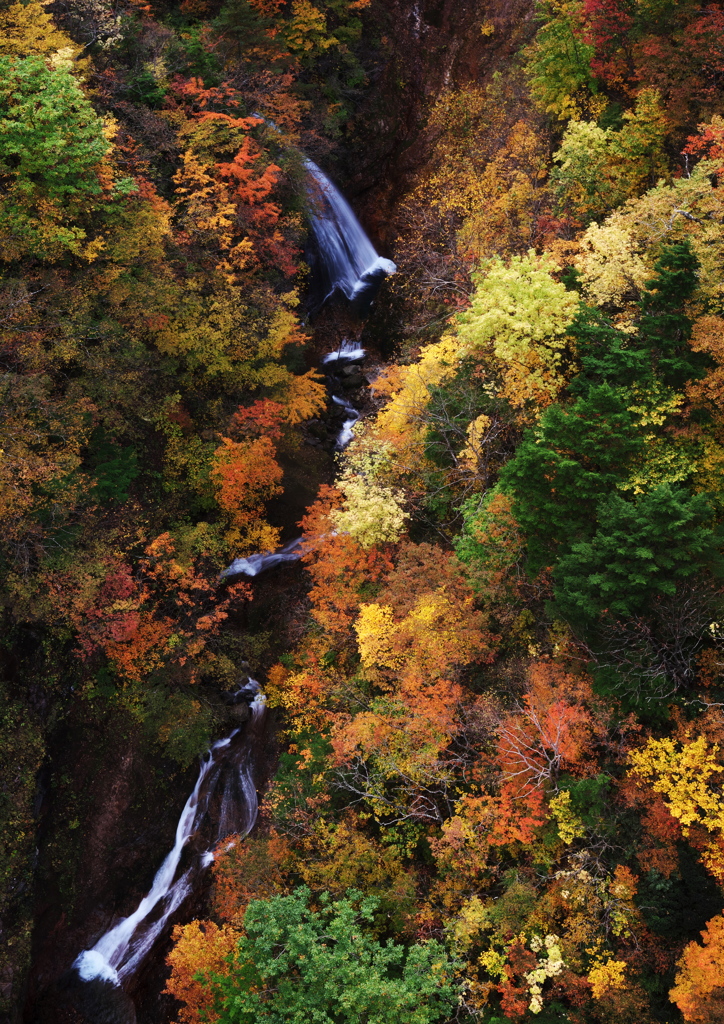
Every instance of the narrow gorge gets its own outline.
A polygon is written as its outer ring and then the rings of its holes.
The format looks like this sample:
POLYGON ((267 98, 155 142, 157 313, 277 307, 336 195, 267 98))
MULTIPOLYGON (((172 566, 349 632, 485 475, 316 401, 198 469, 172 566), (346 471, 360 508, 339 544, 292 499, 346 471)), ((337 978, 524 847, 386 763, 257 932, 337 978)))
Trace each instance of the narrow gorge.
MULTIPOLYGON (((266 700, 257 680, 249 679, 230 697, 235 704, 249 703, 249 722, 214 743, 202 758, 198 779, 184 807, 176 829, 174 844, 155 876, 150 890, 131 915, 115 923, 91 948, 80 953, 72 965, 82 982, 94 984, 97 1004, 103 1006, 103 983, 118 987, 139 968, 214 859, 213 849, 229 836, 232 843, 242 840, 253 829, 258 811, 257 793, 252 780, 254 754, 260 741, 266 700), (211 823, 213 839, 204 841, 211 823)), ((378 256, 350 207, 329 179, 310 161, 305 161, 312 183, 309 193, 313 211, 311 226, 323 276, 313 284, 324 286, 326 302, 339 290, 352 304, 370 306, 383 278, 397 270, 393 261, 378 256)), ((301 559, 304 537, 300 537, 271 552, 261 552, 237 559, 221 574, 224 579, 240 575, 253 577, 277 565, 301 559)), ((364 359, 365 351, 341 338, 338 348, 324 356, 323 363, 337 370, 364 359)), ((332 393, 332 399, 347 415, 335 442, 339 451, 353 438, 352 427, 360 415, 344 397, 332 393)))

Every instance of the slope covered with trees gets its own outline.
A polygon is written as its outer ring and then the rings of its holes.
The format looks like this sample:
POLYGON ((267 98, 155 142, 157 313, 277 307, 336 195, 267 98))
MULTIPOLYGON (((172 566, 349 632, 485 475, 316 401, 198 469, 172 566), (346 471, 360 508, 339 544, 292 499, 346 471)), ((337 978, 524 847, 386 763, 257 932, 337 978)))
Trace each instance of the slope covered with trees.
POLYGON ((3 369, 0 421, 3 590, 3 933, 0 991, 16 1021, 48 1010, 41 991, 107 923, 89 911, 100 900, 108 917, 144 891, 148 859, 164 849, 197 756, 230 720, 226 695, 249 670, 260 678, 275 716, 278 748, 255 833, 217 848, 211 890, 175 928, 161 999, 136 998, 138 1020, 379 1022, 718 1022, 724 1017, 724 412, 724 5, 696 0, 542 0, 537 4, 381 3, 375 0, 213 0, 41 3, 0 3, 0 321, 3 369), (357 187, 359 210, 399 264, 364 323, 341 301, 312 312, 304 152, 357 187), (332 461, 320 446, 329 402, 318 353, 346 336, 362 340, 378 359, 352 443, 332 461), (232 559, 277 547, 294 534, 302 505, 303 565, 253 583, 219 577, 232 559), (169 808, 149 827, 148 770, 169 808), (122 892, 111 891, 100 863, 115 863, 122 892))

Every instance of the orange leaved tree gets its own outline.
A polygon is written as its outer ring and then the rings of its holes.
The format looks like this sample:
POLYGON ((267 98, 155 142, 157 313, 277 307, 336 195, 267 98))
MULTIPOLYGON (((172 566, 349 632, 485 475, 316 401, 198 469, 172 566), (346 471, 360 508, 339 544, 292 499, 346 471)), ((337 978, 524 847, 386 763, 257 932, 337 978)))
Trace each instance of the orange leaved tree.
POLYGON ((703 945, 693 941, 687 945, 678 963, 679 971, 676 976, 675 986, 669 993, 671 1000, 678 1006, 685 1020, 699 1024, 716 1024, 724 1019, 724 916, 718 915, 708 922, 702 934, 703 945))
POLYGON ((284 473, 275 458, 276 451, 272 440, 268 437, 237 441, 222 436, 222 444, 215 450, 210 477, 215 486, 218 504, 229 517, 231 525, 227 540, 239 548, 241 553, 272 549, 279 544, 279 531, 265 521, 265 502, 281 492, 280 482, 284 473))

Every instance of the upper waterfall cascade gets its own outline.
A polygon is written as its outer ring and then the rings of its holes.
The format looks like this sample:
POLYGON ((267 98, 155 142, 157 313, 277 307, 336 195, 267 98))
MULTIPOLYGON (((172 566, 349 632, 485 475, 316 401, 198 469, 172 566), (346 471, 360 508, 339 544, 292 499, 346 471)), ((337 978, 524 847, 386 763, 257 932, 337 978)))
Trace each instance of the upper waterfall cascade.
MULTIPOLYGON (((316 240, 326 292, 325 301, 338 289, 349 299, 354 301, 375 288, 383 277, 396 272, 395 262, 378 255, 351 208, 340 192, 313 161, 305 158, 305 165, 310 176, 311 228, 316 240)), ((297 537, 277 550, 258 553, 235 559, 222 574, 222 578, 238 575, 253 577, 274 566, 297 561, 302 557, 302 537, 297 537)), ((338 348, 322 357, 322 365, 339 365, 363 360, 367 352, 357 343, 343 338, 338 348)), ((353 438, 353 427, 360 417, 359 411, 344 397, 333 395, 333 402, 345 411, 346 417, 338 434, 336 448, 341 451, 353 438)))
MULTIPOLYGON (((213 860, 213 853, 209 847, 193 854, 185 868, 180 865, 184 848, 200 827, 215 793, 220 789, 220 805, 216 830, 218 840, 233 833, 247 835, 253 828, 258 812, 257 796, 251 775, 250 749, 237 728, 230 735, 214 744, 204 755, 196 784, 183 809, 177 825, 174 845, 156 874, 150 890, 132 914, 119 921, 102 936, 91 949, 82 952, 73 964, 84 981, 97 979, 118 985, 135 971, 165 927, 168 920, 191 891, 198 876, 213 860)), ((256 680, 250 680, 234 695, 242 699, 251 697, 251 718, 246 732, 252 732, 265 713, 265 699, 256 680)))
POLYGON ((311 228, 317 243, 326 291, 325 301, 339 288, 349 300, 355 300, 372 288, 385 276, 396 272, 396 265, 390 260, 378 255, 350 206, 335 186, 313 161, 306 159, 305 164, 310 177, 311 212, 310 217, 311 228))

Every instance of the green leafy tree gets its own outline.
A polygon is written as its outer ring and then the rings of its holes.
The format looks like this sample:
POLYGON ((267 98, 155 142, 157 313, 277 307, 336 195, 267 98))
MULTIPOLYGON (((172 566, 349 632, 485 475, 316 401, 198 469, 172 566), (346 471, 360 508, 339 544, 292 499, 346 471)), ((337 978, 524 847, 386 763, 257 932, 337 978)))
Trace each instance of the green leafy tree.
POLYGON ((326 894, 321 897, 318 911, 310 907, 311 892, 304 886, 288 896, 250 902, 244 917, 245 932, 229 962, 229 974, 215 976, 220 1024, 256 1024, 262 1020, 271 1024, 396 1024, 429 1024, 447 1017, 458 996, 453 981, 454 964, 440 943, 432 940, 407 948, 390 940, 382 944, 374 937, 372 926, 379 900, 349 889, 346 898, 334 901, 326 894))
POLYGON ((668 168, 664 147, 668 124, 660 103, 660 98, 656 90, 644 89, 638 96, 635 109, 623 115, 623 126, 619 131, 588 121, 571 121, 558 150, 552 158, 557 165, 551 173, 551 183, 561 209, 588 223, 603 216, 617 205, 655 185, 658 179, 667 176, 668 168))
POLYGON ((591 71, 590 62, 595 48, 583 39, 583 3, 579 0, 545 0, 537 5, 538 16, 543 23, 527 53, 528 60, 526 68, 533 98, 545 113, 555 115, 559 120, 578 119, 590 104, 591 96, 597 92, 596 83, 591 71))
MULTIPOLYGON (((97 205, 103 190, 97 169, 111 147, 103 134, 103 124, 67 68, 49 68, 41 56, 0 58, 0 231, 6 258, 17 258, 27 253, 42 259, 55 258, 68 251, 81 254, 86 234, 82 223, 97 205)), ((132 181, 117 182, 117 192, 123 193, 133 187, 132 181)))
POLYGON ((598 512, 598 528, 592 540, 574 544, 570 553, 561 558, 554 571, 556 610, 570 622, 590 622, 607 613, 615 618, 628 618, 644 612, 652 600, 659 596, 673 596, 681 582, 701 571, 702 567, 721 568, 718 539, 710 524, 711 510, 707 497, 701 494, 691 495, 683 489, 664 484, 629 501, 614 493, 601 503, 598 512))
POLYGON ((686 240, 666 246, 654 266, 656 277, 646 282, 647 291, 643 292, 640 305, 642 316, 639 333, 644 344, 652 351, 659 376, 668 384, 678 387, 693 376, 698 376, 703 368, 702 359, 688 347, 692 331, 691 322, 684 309, 685 302, 691 297, 698 283, 699 260, 692 251, 690 240, 686 240))
POLYGON ((538 568, 567 549, 571 543, 589 538, 599 503, 626 474, 626 468, 643 447, 643 439, 635 432, 633 415, 626 405, 623 394, 608 384, 590 387, 589 393, 568 407, 552 406, 544 412, 539 427, 528 432, 513 458, 505 466, 501 475, 503 489, 513 494, 513 515, 527 535, 529 560, 532 568, 538 568))
POLYGON ((0 132, 0 169, 17 180, 17 191, 21 194, 41 194, 49 201, 79 202, 82 197, 97 196, 101 189, 95 169, 110 147, 102 132, 102 123, 67 68, 49 69, 41 56, 22 59, 6 57, 0 60, 0 76, 3 104, 3 114, 0 132))
POLYGON ((584 306, 568 331, 574 337, 582 371, 570 386, 572 392, 582 394, 593 383, 606 382, 618 387, 640 386, 656 377, 665 385, 679 389, 687 380, 700 376, 706 364, 706 357, 692 351, 689 343, 693 327, 684 307, 698 285, 699 260, 692 250, 689 239, 664 246, 654 268, 656 276, 646 281, 639 304, 641 314, 637 331, 633 334, 619 330, 610 318, 596 309, 584 306))
POLYGON ((581 373, 570 383, 570 390, 575 394, 585 394, 592 385, 607 383, 613 386, 626 388, 650 378, 652 373, 650 353, 637 343, 637 339, 618 329, 610 318, 596 308, 584 306, 568 330, 576 342, 576 350, 581 366, 581 373))
POLYGON ((136 450, 130 446, 121 446, 111 440, 102 428, 95 431, 90 443, 88 455, 95 479, 93 490, 93 498, 102 504, 116 503, 128 500, 130 486, 140 473, 136 450))
POLYGON ((221 9, 215 25, 226 48, 233 48, 238 59, 243 56, 255 63, 261 54, 261 63, 270 63, 281 55, 281 49, 270 33, 273 27, 273 18, 263 14, 258 5, 253 5, 247 0, 227 0, 221 9))

